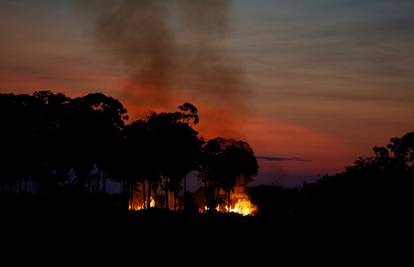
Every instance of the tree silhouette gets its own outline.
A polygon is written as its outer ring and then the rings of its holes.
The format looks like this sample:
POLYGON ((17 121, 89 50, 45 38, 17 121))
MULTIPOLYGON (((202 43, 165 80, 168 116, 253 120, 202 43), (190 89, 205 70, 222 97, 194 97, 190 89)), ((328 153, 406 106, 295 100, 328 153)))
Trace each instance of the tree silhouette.
POLYGON ((231 193, 234 189, 236 182, 246 185, 258 173, 258 164, 253 151, 247 143, 243 141, 237 141, 233 139, 226 139, 219 137, 208 141, 203 150, 201 165, 201 171, 200 176, 204 182, 206 193, 206 202, 209 210, 213 210, 216 205, 220 203, 219 195, 221 189, 226 192, 227 204, 230 211, 231 203, 231 193))
POLYGON ((149 208, 152 184, 157 180, 159 176, 156 164, 156 152, 152 149, 154 141, 149 128, 147 122, 143 120, 138 120, 126 126, 124 135, 125 139, 124 156, 125 156, 123 168, 127 171, 128 175, 125 177, 129 178, 128 183, 130 187, 131 197, 132 199, 134 189, 137 183, 142 184, 143 201, 144 207, 145 205, 149 208), (148 201, 145 197, 146 192, 145 183, 146 181, 148 184, 148 201))
MULTIPOLYGON (((86 178, 86 181, 90 187, 89 175, 95 165, 100 172, 97 180, 98 182, 94 191, 99 191, 100 183, 100 178, 105 178, 103 174, 104 170, 108 170, 111 163, 117 155, 113 153, 119 144, 125 119, 127 119, 126 110, 119 101, 99 93, 95 93, 74 99, 71 104, 72 113, 71 114, 71 123, 67 132, 71 134, 68 138, 72 143, 72 152, 75 159, 74 165, 81 182, 82 182, 82 176, 86 178)), ((105 181, 101 182, 105 185, 105 181)))
MULTIPOLYGON (((231 207, 231 195, 236 185, 246 186, 258 172, 258 166, 253 150, 246 142, 218 137, 205 143, 194 128, 199 122, 198 109, 189 103, 185 103, 173 112, 150 113, 143 119, 127 124, 126 108, 117 100, 99 93, 73 98, 48 91, 40 91, 33 94, 0 94, 0 195, 2 207, 50 206, 57 210, 71 207, 75 210, 101 210, 105 212, 112 209, 126 210, 128 200, 132 206, 135 191, 141 190, 144 206, 149 209, 152 196, 160 204, 164 200, 166 209, 170 209, 169 194, 173 195, 174 210, 180 205, 179 195, 184 180, 184 197, 186 193, 185 178, 191 171, 198 171, 205 187, 190 195, 193 202, 183 206, 195 207, 202 204, 198 197, 204 189, 206 204, 210 210, 224 203, 231 207), (124 189, 120 194, 110 195, 105 193, 107 178, 121 183, 124 189), (156 195, 159 188, 165 191, 165 197, 156 195)), ((263 186, 249 188, 253 202, 257 203, 259 212, 265 216, 295 219, 338 217, 343 218, 380 218, 384 216, 400 218, 410 213, 414 201, 412 191, 414 180, 414 131, 391 139, 388 145, 374 147, 372 156, 358 159, 341 173, 323 176, 316 182, 292 189, 273 186, 263 186)))
POLYGON ((24 169, 28 170, 31 158, 30 152, 34 139, 32 132, 34 131, 33 127, 37 124, 35 120, 30 120, 36 116, 31 112, 34 108, 34 100, 28 95, 1 94, 0 97, 0 111, 1 129, 0 133, 1 151, 0 167, 2 174, 2 182, 3 190, 7 190, 12 188, 20 191, 19 188, 14 187, 19 184, 25 175, 23 171, 24 169))
POLYGON ((197 132, 190 126, 198 122, 197 108, 188 103, 179 107, 180 111, 169 113, 149 113, 145 120, 138 120, 124 127, 123 136, 122 160, 118 159, 119 165, 117 168, 119 175, 125 177, 120 179, 127 183, 129 187, 130 202, 132 202, 133 192, 137 187, 137 183, 141 185, 144 207, 150 209, 151 197, 157 198, 156 193, 158 187, 161 186, 165 192, 165 207, 169 210, 169 193, 173 191, 174 197, 174 210, 177 206, 177 195, 183 178, 191 171, 196 169, 202 142, 197 132))
POLYGON ((198 137, 198 133, 190 125, 198 123, 198 118, 197 109, 189 103, 186 103, 179 107, 180 111, 169 113, 150 113, 147 117, 146 123, 151 135, 152 151, 156 156, 156 167, 161 178, 161 185, 165 192, 165 206, 168 211, 169 207, 169 192, 172 191, 174 198, 174 209, 178 208, 176 205, 177 193, 181 186, 181 182, 186 175, 191 171, 196 169, 201 147, 203 141, 198 137))

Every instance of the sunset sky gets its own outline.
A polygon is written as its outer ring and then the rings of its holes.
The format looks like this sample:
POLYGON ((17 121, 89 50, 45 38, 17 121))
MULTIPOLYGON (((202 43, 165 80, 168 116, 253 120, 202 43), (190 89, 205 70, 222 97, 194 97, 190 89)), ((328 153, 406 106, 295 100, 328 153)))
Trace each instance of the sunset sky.
POLYGON ((255 183, 271 183, 292 186, 315 180, 319 175, 338 172, 359 157, 369 155, 373 146, 386 144, 390 138, 414 130, 414 1, 410 0, 223 0, 126 1, 36 0, 0 0, 0 92, 28 93, 38 90, 50 90, 76 96, 99 91, 117 98, 126 105, 132 120, 143 117, 146 111, 173 110, 187 100, 199 107, 201 119, 198 131, 208 138, 219 136, 240 138, 250 143, 259 159, 260 171, 255 183))

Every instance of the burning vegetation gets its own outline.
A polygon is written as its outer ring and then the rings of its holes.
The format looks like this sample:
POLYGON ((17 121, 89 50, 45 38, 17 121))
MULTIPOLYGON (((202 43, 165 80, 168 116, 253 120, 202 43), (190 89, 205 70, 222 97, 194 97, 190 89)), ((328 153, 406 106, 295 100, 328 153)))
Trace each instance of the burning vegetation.
POLYGON ((238 189, 247 185, 258 173, 258 164, 252 149, 246 141, 218 137, 208 140, 200 136, 194 127, 199 121, 198 109, 190 103, 185 103, 173 112, 150 113, 143 119, 126 124, 127 111, 119 101, 100 93, 95 93, 73 99, 62 94, 45 91, 27 95, 0 94, 0 107, 5 110, 16 111, 14 115, 4 119, 7 130, 2 132, 5 138, 13 141, 4 150, 14 157, 4 157, 6 172, 16 178, 13 182, 3 184, 4 190, 13 190, 12 185, 19 186, 33 176, 34 190, 46 192, 63 184, 75 187, 73 190, 98 193, 106 193, 106 181, 110 180, 119 183, 122 189, 120 195, 124 209, 134 211, 153 208, 169 210, 185 210, 197 212, 200 207, 208 206, 211 211, 218 206, 219 211, 246 214, 254 214, 254 208, 245 192, 238 189), (195 201, 187 189, 187 180, 191 178, 190 173, 198 173, 199 180, 202 184, 202 193, 195 201), (25 151, 27 168, 37 166, 32 173, 16 173, 21 160, 15 151, 25 151), (56 151, 55 140, 65 140, 66 150, 56 151), (41 150, 37 144, 45 144, 45 154, 29 154, 41 150), (17 126, 11 123, 18 122, 23 118, 27 120, 25 124, 17 126), (22 134, 26 134, 24 142, 15 138, 22 134), (19 142, 22 144, 21 150, 11 145, 19 142), (37 177, 40 173, 46 177, 37 177))
MULTIPOLYGON (((252 203, 249 196, 246 192, 246 190, 244 186, 239 185, 235 187, 234 192, 231 196, 230 200, 230 204, 225 202, 226 192, 220 192, 216 202, 218 203, 213 206, 212 210, 222 213, 234 213, 239 214, 245 216, 252 216, 256 215, 257 210, 257 206, 252 203)), ((199 209, 199 213, 206 213, 212 209, 207 205, 204 205, 204 207, 199 209)))
MULTIPOLYGON (((76 8, 83 14, 92 18, 97 44, 103 47, 117 63, 121 63, 129 77, 121 93, 130 103, 155 107, 169 107, 178 99, 184 97, 211 104, 213 112, 224 110, 229 112, 220 112, 219 124, 228 127, 229 123, 223 123, 223 117, 236 115, 243 116, 249 106, 246 101, 250 92, 243 76, 243 72, 236 59, 228 53, 226 39, 231 30, 231 1, 227 0, 176 0, 172 1, 152 0, 138 1, 92 0, 87 2, 83 1, 76 1, 76 8), (218 105, 224 101, 227 105, 218 105)), ((197 206, 217 207, 217 211, 239 213, 245 215, 252 215, 256 209, 246 194, 238 197, 234 189, 236 185, 246 185, 257 173, 258 165, 253 151, 246 141, 217 137, 208 141, 200 137, 194 127, 199 121, 197 108, 189 103, 185 103, 175 112, 149 113, 145 119, 135 121, 122 127, 124 158, 116 159, 117 176, 121 172, 128 188, 124 191, 129 197, 129 210, 134 211, 152 208, 158 208, 178 210, 187 208, 183 196, 187 194, 185 177, 192 171, 198 171, 205 190, 205 203, 197 206), (136 196, 139 187, 140 194, 136 196)))
MULTIPOLYGON (((244 216, 253 216, 256 214, 257 208, 254 204, 251 203, 249 199, 238 199, 235 204, 230 207, 230 209, 229 209, 228 205, 220 205, 218 204, 215 209, 217 212, 226 213, 235 213, 240 214, 244 216)), ((209 211, 209 210, 208 206, 204 206, 204 209, 200 207, 199 212, 201 213, 205 213, 209 211)))
MULTIPOLYGON (((225 213, 232 213, 239 214, 243 216, 255 216, 257 211, 257 206, 252 203, 245 187, 238 184, 234 189, 234 191, 231 195, 230 204, 226 202, 227 193, 221 189, 215 201, 216 203, 211 210, 206 204, 204 197, 195 195, 195 202, 198 203, 198 213, 206 213, 212 210, 216 212, 225 213)), ((161 208, 166 207, 165 198, 162 194, 161 190, 153 191, 153 195, 149 198, 143 194, 142 188, 134 191, 132 201, 130 200, 128 207, 129 211, 138 211, 155 208, 161 208), (149 202, 149 208, 148 205, 148 200, 149 202)), ((172 193, 168 205, 172 206, 176 203, 174 210, 184 210, 184 206, 183 204, 184 200, 182 196, 179 196, 175 201, 172 193)), ((201 188, 202 191, 205 191, 205 188, 201 188)))
MULTIPOLYGON (((145 203, 141 202, 140 204, 139 201, 134 201, 136 202, 132 202, 132 206, 130 202, 128 210, 129 209, 131 211, 137 211, 145 209, 146 207, 145 203)), ((154 208, 157 207, 155 200, 151 197, 150 198, 150 208, 154 208)))
MULTIPOLYGON (((144 209, 157 208, 168 210, 189 210, 203 212, 216 210, 215 211, 226 213, 236 213, 246 216, 255 214, 256 206, 252 204, 246 190, 246 185, 257 175, 258 169, 257 160, 251 147, 244 141, 217 137, 206 142, 202 139, 197 137, 197 132, 192 130, 191 125, 198 122, 197 108, 187 103, 180 107, 180 112, 172 113, 151 114, 146 121, 131 124, 131 128, 126 131, 126 141, 131 141, 130 152, 139 151, 144 152, 139 161, 144 163, 136 174, 138 176, 130 176, 127 184, 129 193, 129 210, 136 211, 144 209), (186 195, 192 196, 186 189, 187 174, 195 170, 203 186, 199 192, 203 192, 190 200, 186 195), (142 135, 142 131, 152 133, 155 138, 151 137, 146 140, 134 138, 142 135), (173 136, 177 141, 173 142, 164 142, 159 140, 171 140, 173 136), (187 137, 184 141, 182 136, 187 137)), ((135 173, 138 169, 132 168, 130 173, 135 173)))
MULTIPOLYGON (((233 198, 229 208, 229 204, 217 204, 214 210, 221 213, 234 213, 239 214, 245 216, 254 216, 257 210, 257 206, 252 203, 249 198, 248 194, 238 194, 233 198)), ((145 210, 147 207, 146 203, 137 199, 129 204, 129 211, 136 211, 145 210)), ((150 208, 156 208, 162 205, 157 204, 154 198, 150 196, 150 208)), ((199 210, 200 213, 205 213, 209 211, 209 207, 205 204, 204 208, 200 207, 199 210)), ((182 206, 177 209, 181 210, 182 206)))

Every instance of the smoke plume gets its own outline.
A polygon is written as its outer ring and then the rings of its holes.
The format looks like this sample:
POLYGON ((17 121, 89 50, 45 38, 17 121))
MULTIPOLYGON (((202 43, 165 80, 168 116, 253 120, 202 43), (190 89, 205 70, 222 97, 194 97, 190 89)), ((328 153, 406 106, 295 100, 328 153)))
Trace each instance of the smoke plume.
POLYGON ((77 7, 85 14, 92 17, 96 23, 95 32, 98 45, 111 53, 113 59, 122 63, 130 78, 123 88, 122 96, 132 103, 158 107, 167 106, 175 101, 181 102, 188 100, 204 104, 214 109, 214 107, 230 109, 239 112, 245 108, 245 102, 247 91, 239 62, 229 54, 226 45, 227 38, 231 29, 230 24, 231 0, 224 0, 94 0, 90 1, 79 1, 77 7))

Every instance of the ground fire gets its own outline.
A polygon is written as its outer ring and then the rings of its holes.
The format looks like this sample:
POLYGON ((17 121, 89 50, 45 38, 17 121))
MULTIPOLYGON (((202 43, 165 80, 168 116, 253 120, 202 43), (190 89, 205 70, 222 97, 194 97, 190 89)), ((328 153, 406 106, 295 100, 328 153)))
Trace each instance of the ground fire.
MULTIPOLYGON (((136 211, 142 210, 146 208, 145 207, 144 203, 138 203, 135 201, 134 200, 132 207, 130 203, 129 205, 129 210, 136 211)), ((151 196, 150 201, 150 207, 152 208, 156 207, 156 203, 155 201, 151 196)))
MULTIPOLYGON (((243 216, 254 216, 257 212, 257 206, 251 202, 245 186, 236 185, 231 194, 230 203, 230 208, 227 202, 226 193, 221 189, 217 196, 217 204, 214 209, 216 211, 222 213, 232 213, 239 214, 243 216)), ((134 191, 133 201, 129 203, 129 211, 138 211, 147 209, 148 201, 148 196, 143 195, 141 190, 134 191)), ((150 208, 165 208, 165 199, 162 191, 156 191, 156 198, 150 197, 150 208)), ((202 193, 198 197, 194 197, 197 199, 198 211, 201 213, 206 213, 210 209, 205 203, 204 194, 202 193)), ((178 196, 175 210, 183 210, 182 200, 182 196, 178 196)), ((173 194, 169 194, 169 208, 174 208, 173 194)))
MULTIPOLYGON (((234 213, 239 214, 245 216, 253 216, 256 214, 257 210, 257 206, 252 203, 251 203, 250 199, 248 195, 243 187, 237 187, 234 193, 232 193, 231 198, 231 202, 230 209, 228 204, 217 204, 215 208, 216 211, 223 213, 234 213)), ((203 207, 205 208, 201 208, 200 207, 199 212, 204 213, 208 211, 210 209, 206 206, 203 207)))

